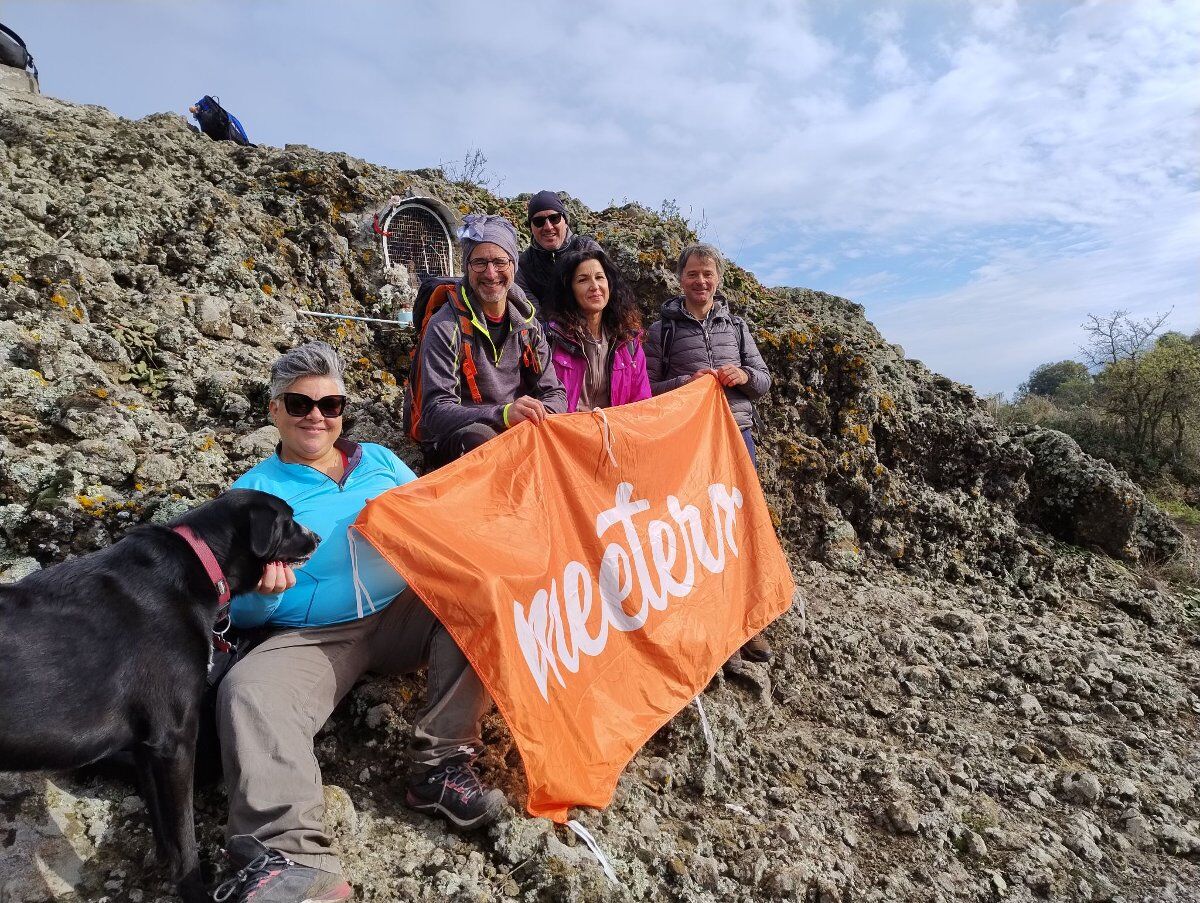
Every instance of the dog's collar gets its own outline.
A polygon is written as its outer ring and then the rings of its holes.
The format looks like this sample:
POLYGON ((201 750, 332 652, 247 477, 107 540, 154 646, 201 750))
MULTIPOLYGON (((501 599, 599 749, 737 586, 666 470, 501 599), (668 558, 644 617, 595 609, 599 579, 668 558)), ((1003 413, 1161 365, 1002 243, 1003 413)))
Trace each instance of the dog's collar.
POLYGON ((219 606, 224 607, 230 601, 231 595, 228 583, 211 549, 205 541, 195 534, 191 528, 185 525, 181 525, 170 528, 185 540, 199 558, 209 578, 218 592, 219 600, 219 606))

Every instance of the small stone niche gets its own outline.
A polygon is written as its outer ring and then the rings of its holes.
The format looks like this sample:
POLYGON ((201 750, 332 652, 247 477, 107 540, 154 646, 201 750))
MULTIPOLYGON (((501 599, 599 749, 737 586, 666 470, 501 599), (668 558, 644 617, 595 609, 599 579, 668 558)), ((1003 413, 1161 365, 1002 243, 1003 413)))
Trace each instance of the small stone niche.
POLYGON ((455 218, 449 208, 433 198, 412 196, 407 198, 393 197, 378 217, 382 253, 385 271, 400 266, 419 280, 427 276, 454 276, 456 257, 453 235, 455 218))

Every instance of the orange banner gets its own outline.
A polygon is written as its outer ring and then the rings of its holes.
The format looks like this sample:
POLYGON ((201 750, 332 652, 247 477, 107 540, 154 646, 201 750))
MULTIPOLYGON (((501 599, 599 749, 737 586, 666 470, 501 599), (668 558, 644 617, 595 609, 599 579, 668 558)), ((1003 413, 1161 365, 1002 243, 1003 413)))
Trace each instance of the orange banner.
POLYGON ((464 458, 370 502, 354 525, 406 579, 451 633, 494 698, 522 754, 529 787, 528 812, 563 823, 571 806, 604 807, 611 801, 621 770, 650 736, 700 693, 728 656, 790 606, 793 583, 757 478, 727 402, 714 377, 705 377, 663 396, 604 411, 608 430, 597 413, 555 415, 542 425, 520 424, 464 458))

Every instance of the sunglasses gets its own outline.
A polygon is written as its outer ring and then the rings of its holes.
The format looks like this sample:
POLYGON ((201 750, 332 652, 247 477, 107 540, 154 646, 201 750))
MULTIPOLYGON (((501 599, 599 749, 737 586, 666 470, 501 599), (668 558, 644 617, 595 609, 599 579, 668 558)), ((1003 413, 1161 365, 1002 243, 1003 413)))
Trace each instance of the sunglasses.
POLYGON ((280 396, 283 402, 284 409, 289 416, 300 418, 308 415, 314 407, 319 408, 321 415, 327 418, 336 418, 342 416, 347 405, 347 398, 343 395, 329 395, 316 400, 300 393, 287 392, 280 396))
POLYGON ((548 222, 552 225, 558 225, 562 219, 562 214, 558 213, 551 213, 551 214, 535 216, 531 218, 532 225, 536 228, 541 228, 548 222))

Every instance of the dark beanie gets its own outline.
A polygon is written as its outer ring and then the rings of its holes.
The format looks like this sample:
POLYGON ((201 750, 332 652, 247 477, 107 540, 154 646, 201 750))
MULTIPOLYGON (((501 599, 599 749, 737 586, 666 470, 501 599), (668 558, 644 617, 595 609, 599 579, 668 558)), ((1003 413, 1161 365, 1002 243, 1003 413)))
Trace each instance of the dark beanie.
POLYGON ((556 192, 544 190, 533 195, 528 203, 528 209, 527 220, 531 220, 534 215, 542 211, 549 210, 557 211, 567 218, 567 212, 556 192))

